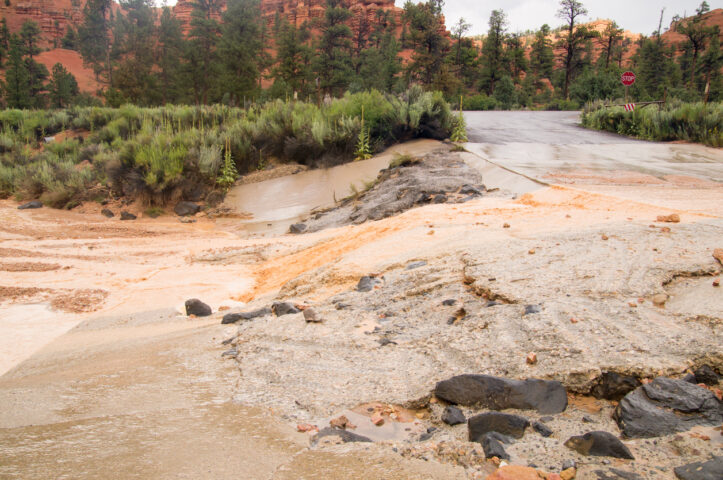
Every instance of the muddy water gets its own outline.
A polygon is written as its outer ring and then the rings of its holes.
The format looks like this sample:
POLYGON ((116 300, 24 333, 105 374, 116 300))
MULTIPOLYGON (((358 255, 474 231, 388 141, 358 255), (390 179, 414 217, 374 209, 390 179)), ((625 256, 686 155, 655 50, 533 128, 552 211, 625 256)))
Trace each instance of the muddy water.
POLYGON ((235 224, 243 230, 261 234, 278 234, 286 232, 289 225, 298 221, 314 209, 331 207, 338 201, 357 191, 363 191, 366 183, 373 181, 381 170, 387 167, 396 154, 422 155, 436 146, 437 142, 425 140, 420 140, 392 147, 380 155, 368 160, 354 162, 327 169, 311 170, 294 175, 239 186, 232 189, 227 196, 224 205, 236 211, 250 214, 252 218, 245 220, 226 220, 222 222, 225 226, 235 224))

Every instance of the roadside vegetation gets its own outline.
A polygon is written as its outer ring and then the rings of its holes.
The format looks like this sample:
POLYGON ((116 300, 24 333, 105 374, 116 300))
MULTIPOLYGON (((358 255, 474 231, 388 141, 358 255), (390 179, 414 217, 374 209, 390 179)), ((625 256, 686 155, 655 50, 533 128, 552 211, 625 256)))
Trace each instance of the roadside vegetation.
POLYGON ((714 147, 723 147, 723 104, 719 102, 706 105, 701 102, 697 103, 685 103, 674 100, 661 109, 654 105, 643 108, 638 108, 631 112, 625 111, 624 107, 610 107, 606 108, 599 102, 588 104, 582 114, 582 124, 586 127, 654 141, 668 141, 681 140, 705 144, 714 147))
POLYGON ((82 107, 49 111, 10 110, 0 111, 0 197, 14 196, 20 200, 39 198, 46 204, 58 208, 70 208, 85 200, 101 201, 110 196, 141 200, 149 206, 160 206, 182 199, 199 199, 214 190, 222 194, 235 180, 238 173, 245 173, 272 163, 295 162, 316 167, 333 165, 352 160, 357 152, 360 133, 365 137, 369 153, 377 152, 389 144, 419 137, 446 139, 455 127, 457 119, 441 94, 414 87, 398 96, 386 95, 374 90, 344 96, 319 106, 313 103, 276 100, 244 109, 220 105, 208 106, 171 106, 148 108, 126 105, 120 108, 82 107), (364 127, 362 132, 362 108, 364 112, 364 127))

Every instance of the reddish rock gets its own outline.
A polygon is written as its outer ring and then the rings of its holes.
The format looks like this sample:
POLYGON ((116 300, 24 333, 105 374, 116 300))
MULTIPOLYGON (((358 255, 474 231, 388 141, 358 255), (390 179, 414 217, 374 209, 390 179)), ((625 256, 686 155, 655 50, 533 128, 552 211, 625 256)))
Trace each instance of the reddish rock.
POLYGON ((658 216, 657 219, 658 222, 675 223, 679 223, 680 221, 680 216, 677 214, 670 214, 672 215, 664 216, 658 216))
POLYGON ((541 478, 536 469, 530 467, 514 466, 505 466, 500 468, 490 475, 488 476, 486 480, 540 480, 541 478))
POLYGON ((713 257, 718 260, 722 265, 723 263, 723 249, 715 249, 713 253, 713 257))
POLYGON ((300 432, 304 433, 309 432, 318 432, 318 427, 314 425, 303 423, 297 425, 297 431, 300 432))
POLYGON ((533 365, 537 364, 537 360, 538 361, 536 353, 532 352, 527 355, 526 360, 527 364, 532 365, 533 365))

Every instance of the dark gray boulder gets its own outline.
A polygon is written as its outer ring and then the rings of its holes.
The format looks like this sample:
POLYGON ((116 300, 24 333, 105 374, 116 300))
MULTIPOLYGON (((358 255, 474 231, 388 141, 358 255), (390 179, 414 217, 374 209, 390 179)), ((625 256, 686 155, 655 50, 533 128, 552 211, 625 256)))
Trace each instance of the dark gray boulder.
POLYGON ((614 435, 608 432, 600 431, 593 431, 580 436, 574 436, 570 438, 565 442, 565 446, 583 455, 590 456, 602 456, 629 459, 634 459, 633 455, 625 445, 614 435))
POLYGON ((459 192, 460 194, 469 195, 475 195, 477 196, 482 195, 482 190, 474 186, 467 184, 462 186, 459 192))
POLYGON ((497 412, 487 412, 475 416, 468 419, 468 432, 470 441, 481 443, 485 434, 492 432, 496 432, 516 438, 523 437, 525 430, 530 423, 525 417, 497 412))
POLYGON ((615 372, 603 372, 594 386, 591 391, 592 394, 595 398, 619 401, 627 394, 642 384, 637 378, 630 376, 622 375, 615 372))
POLYGON ((138 217, 137 216, 131 213, 126 211, 122 211, 120 215, 120 219, 124 221, 130 220, 134 220, 138 217))
POLYGON ((678 479, 683 480, 718 480, 723 479, 723 456, 718 456, 707 462, 697 462, 675 468, 674 472, 678 479))
POLYGON ((197 299, 190 299, 185 302, 186 315, 194 315, 198 317, 203 317, 212 315, 212 310, 210 306, 197 299))
POLYGON ((505 449, 501 441, 492 433, 483 435, 481 442, 485 455, 487 459, 494 457, 501 459, 509 460, 510 458, 505 449))
POLYGON ((260 317, 268 315, 272 313, 271 309, 267 308, 264 308, 248 312, 234 313, 225 314, 222 320, 222 324, 229 324, 236 323, 242 320, 251 320, 260 317))
POLYGON ((298 223, 296 224, 292 224, 289 228, 289 233, 294 234, 300 234, 306 231, 307 229, 307 225, 302 223, 298 223))
POLYGON ((343 443, 358 442, 372 442, 372 440, 367 437, 346 430, 329 427, 323 429, 312 438, 312 446, 315 446, 323 437, 335 436, 340 438, 343 443))
POLYGON ((533 429, 542 436, 545 437, 550 437, 553 433, 553 432, 548 426, 541 422, 534 422, 532 425, 533 429))
POLYGON ((442 305, 447 306, 453 306, 456 304, 457 300, 455 299, 447 299, 442 302, 442 305))
POLYGON ((185 201, 179 201, 174 208, 174 212, 179 216, 189 216, 194 215, 200 211, 201 207, 193 202, 185 201))
POLYGON ((302 311, 297 308, 291 303, 287 302, 274 302, 271 308, 272 311, 277 317, 285 315, 292 314, 300 313, 302 311))
POLYGON ((107 218, 112 218, 114 217, 114 213, 109 209, 105 208, 101 210, 101 214, 107 218))
POLYGON ((363 276, 359 281, 357 287, 357 291, 362 292, 368 292, 372 290, 376 286, 382 284, 382 282, 379 278, 370 276, 363 276))
POLYGON ((35 200, 24 204, 17 207, 19 210, 30 209, 38 209, 43 207, 43 203, 38 200, 35 200))
POLYGON ((720 376, 708 365, 704 365, 695 370, 694 374, 696 382, 711 386, 714 386, 718 384, 720 380, 720 376))
POLYGON ((715 426, 723 422, 723 403, 709 390, 681 380, 658 377, 651 383, 638 388, 624 397, 616 408, 614 417, 625 437, 640 438, 661 436, 686 431, 697 425, 715 426))
POLYGON ((434 391, 435 396, 450 403, 468 406, 478 406, 494 410, 501 410, 510 408, 536 410, 543 414, 555 414, 564 411, 567 406, 567 395, 564 386, 559 382, 536 379, 518 380, 508 379, 484 375, 476 375, 468 374, 453 377, 438 383, 434 391))
POLYGON ((459 408, 452 406, 447 406, 444 411, 440 419, 445 423, 452 426, 465 423, 467 420, 463 412, 459 408))

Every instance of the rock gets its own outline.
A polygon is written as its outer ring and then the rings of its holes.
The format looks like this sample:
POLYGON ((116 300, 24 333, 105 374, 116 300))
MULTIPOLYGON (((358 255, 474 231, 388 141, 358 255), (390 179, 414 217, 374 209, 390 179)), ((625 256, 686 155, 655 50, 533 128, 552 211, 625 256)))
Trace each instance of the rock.
POLYGON ((109 209, 105 208, 101 210, 101 214, 107 218, 112 218, 114 217, 114 213, 109 209))
POLYGON ((562 464, 562 471, 567 470, 572 468, 576 468, 577 465, 575 461, 570 459, 571 460, 565 460, 562 464))
POLYGON ((506 229, 511 228, 510 224, 506 223, 504 223, 503 225, 504 226, 502 227, 506 229))
POLYGON ((19 206, 16 208, 21 210, 28 209, 38 209, 43 207, 43 203, 38 200, 34 200, 19 206))
POLYGON ((475 195, 479 196, 482 195, 482 191, 478 188, 474 186, 467 184, 462 186, 459 192, 460 194, 467 195, 475 195))
POLYGON ((222 321, 221 323, 225 325, 226 324, 233 324, 243 319, 239 313, 231 313, 223 316, 222 321))
POLYGON ((680 216, 677 214, 670 214, 672 215, 664 216, 658 216, 657 219, 658 222, 675 223, 679 223, 680 221, 680 216))
POLYGON ((331 427, 334 428, 344 429, 348 428, 352 429, 357 427, 351 423, 345 415, 343 415, 333 419, 329 422, 331 427))
POLYGON ((201 210, 200 206, 192 202, 186 201, 178 202, 174 208, 174 212, 179 216, 191 216, 197 214, 201 210))
POLYGON ((383 347, 383 346, 392 345, 398 345, 397 342, 394 341, 388 338, 382 338, 378 340, 379 344, 383 347))
POLYGON ((271 309, 272 311, 277 317, 292 314, 300 313, 302 311, 297 308, 291 303, 287 302, 273 302, 271 309))
POLYGON ((134 220, 138 217, 137 216, 129 212, 125 211, 121 211, 120 218, 120 219, 124 221, 129 220, 134 220))
POLYGON ((541 435, 541 436, 546 437, 550 437, 553 433, 553 431, 543 423, 539 422, 534 422, 532 425, 533 429, 541 435))
POLYGON ((306 231, 308 227, 307 226, 307 225, 302 223, 298 223, 296 224, 292 224, 289 228, 289 233, 294 234, 300 234, 306 231))
POLYGON ((350 304, 342 303, 340 302, 335 305, 336 310, 345 310, 351 308, 351 306, 350 304))
POLYGON ((319 431, 318 426, 305 423, 302 423, 297 425, 297 431, 303 433, 314 431, 318 432, 319 431))
POLYGON ((487 412, 475 416, 468 419, 468 432, 470 441, 481 443, 485 434, 492 432, 496 432, 516 438, 522 438, 526 429, 530 423, 525 417, 497 412, 487 412))
POLYGON ((486 480, 541 480, 536 469, 530 467, 516 466, 504 466, 501 467, 486 478, 486 480))
POLYGON ((535 379, 519 380, 507 379, 485 375, 474 375, 468 374, 453 377, 438 383, 435 387, 434 392, 435 396, 453 404, 468 406, 479 406, 495 410, 501 410, 511 408, 536 410, 543 414, 552 414, 559 413, 565 410, 567 406, 567 397, 566 390, 560 382, 535 379))
POLYGON ((715 249, 713 253, 713 257, 717 260, 722 264, 723 264, 723 249, 715 249))
POLYGON ((384 423, 384 419, 382 415, 378 412, 375 412, 371 417, 371 422, 376 426, 382 426, 384 423))
POLYGON ((379 285, 383 282, 376 277, 372 276, 363 276, 359 281, 357 287, 357 291, 362 292, 368 292, 372 290, 375 286, 379 285))
POLYGON ((589 416, 585 415, 582 417, 582 421, 585 423, 594 423, 594 420, 589 416))
POLYGON ((447 299, 442 302, 442 305, 447 306, 453 306, 456 304, 457 300, 453 299, 447 299))
POLYGON ((683 480, 719 480, 723 478, 723 456, 718 456, 709 461, 693 463, 675 468, 674 472, 678 479, 683 480))
POLYGON ((237 313, 233 313, 227 314, 223 317, 222 324, 229 324, 236 323, 241 320, 249 320, 268 315, 272 313, 271 309, 267 308, 263 308, 254 311, 237 313))
POLYGON ((664 293, 659 293, 661 294, 656 294, 652 299, 653 304, 659 307, 663 307, 667 301, 669 297, 668 295, 664 293))
POLYGON ((710 386, 714 386, 718 384, 720 380, 720 376, 708 365, 703 365, 694 372, 696 383, 701 383, 710 386))
POLYGON ((541 307, 538 305, 526 305, 525 308, 524 315, 535 314, 537 314, 541 312, 541 307))
POLYGON ((536 353, 532 352, 528 354, 526 358, 526 363, 530 365, 534 365, 537 364, 537 360, 538 361, 536 353))
POLYGON ((196 219, 192 218, 180 217, 179 220, 182 223, 187 224, 196 223, 197 221, 196 219))
POLYGON ((710 390, 680 380, 658 377, 650 383, 642 386, 625 396, 615 410, 614 417, 624 435, 630 438, 640 438, 661 436, 686 431, 697 425, 713 426, 718 425, 723 421, 723 404, 710 390))
POLYGON ((327 437, 338 437, 342 443, 359 442, 372 442, 372 440, 367 437, 345 430, 328 427, 323 429, 313 437, 312 442, 313 446, 317 445, 322 438, 327 437))
POLYGON ((205 203, 210 207, 216 207, 222 203, 225 197, 225 195, 222 191, 214 190, 207 195, 205 199, 205 203))
POLYGON ((438 204, 445 203, 447 199, 446 195, 442 194, 438 194, 434 196, 432 201, 434 204, 438 204))
POLYGON ((231 349, 223 352, 221 355, 223 357, 236 357, 238 354, 238 352, 236 348, 235 347, 231 349))
POLYGON ((420 261, 416 262, 413 262, 409 264, 406 266, 406 270, 411 270, 422 267, 427 265, 427 262, 425 261, 420 261))
POLYGON ((681 379, 687 383, 696 384, 698 383, 694 374, 688 373, 681 379))
POLYGON ((487 459, 494 457, 501 459, 509 460, 510 458, 506 452, 502 443, 494 436, 490 434, 483 435, 481 443, 487 459))
POLYGON ((197 299, 190 299, 185 302, 186 314, 189 315, 194 315, 200 317, 210 316, 212 313, 211 307, 197 299))
POLYGON ((323 321, 322 320, 315 310, 311 308, 308 308, 303 311, 304 318, 307 323, 320 323, 323 321))
POLYGON ((598 399, 605 399, 618 401, 628 393, 641 385, 641 382, 635 377, 619 374, 615 372, 603 372, 591 390, 592 395, 598 399))
POLYGON ((465 423, 467 420, 463 412, 459 408, 452 406, 447 406, 444 411, 441 417, 441 420, 448 425, 453 426, 465 423))
POLYGON ((571 468, 564 469, 560 474, 560 476, 561 480, 571 480, 575 478, 577 472, 575 467, 569 467, 571 468))
POLYGON ((599 431, 593 431, 580 436, 574 436, 570 438, 565 442, 565 446, 587 456, 602 456, 629 459, 634 459, 634 457, 625 445, 615 436, 609 432, 599 431))

